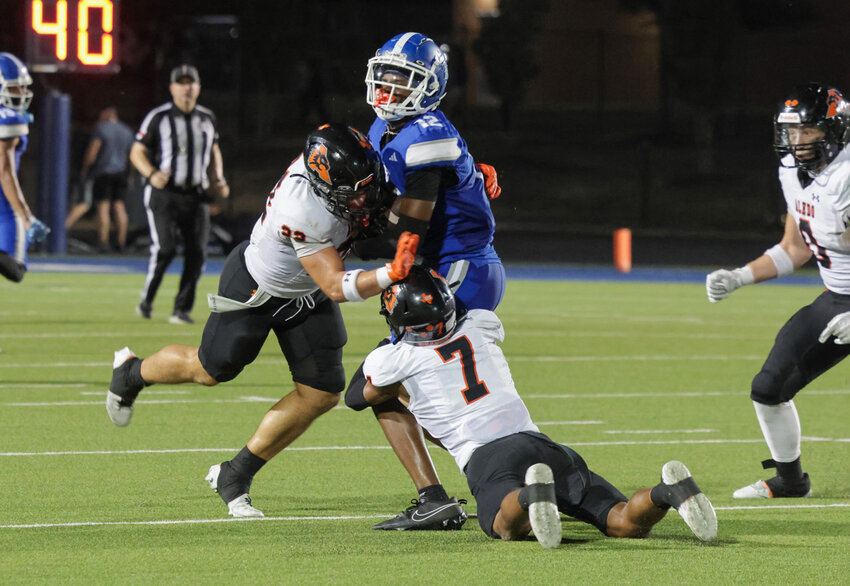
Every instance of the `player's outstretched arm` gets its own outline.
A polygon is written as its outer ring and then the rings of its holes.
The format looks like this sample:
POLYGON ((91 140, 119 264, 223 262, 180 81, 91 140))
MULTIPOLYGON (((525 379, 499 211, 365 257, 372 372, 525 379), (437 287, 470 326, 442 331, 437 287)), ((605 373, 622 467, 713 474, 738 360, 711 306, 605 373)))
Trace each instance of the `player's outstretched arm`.
POLYGON ((785 227, 785 232, 781 241, 766 251, 763 255, 744 266, 733 270, 720 269, 708 274, 706 278, 706 289, 709 301, 715 303, 727 298, 734 291, 744 286, 791 274, 794 270, 806 263, 813 254, 803 240, 792 216, 788 214, 785 227))
POLYGON ((419 235, 404 232, 398 240, 393 261, 371 271, 355 270, 347 271, 337 251, 331 246, 314 254, 300 258, 302 264, 313 279, 327 296, 336 302, 351 301, 361 301, 378 294, 391 284, 405 278, 414 262, 419 240, 419 235))

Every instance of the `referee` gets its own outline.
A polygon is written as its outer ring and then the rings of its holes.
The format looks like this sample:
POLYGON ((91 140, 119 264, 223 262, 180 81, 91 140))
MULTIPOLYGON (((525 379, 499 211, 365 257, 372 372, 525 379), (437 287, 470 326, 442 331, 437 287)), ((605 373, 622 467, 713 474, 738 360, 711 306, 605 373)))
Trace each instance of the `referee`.
POLYGON ((206 259, 206 245, 210 231, 209 207, 204 194, 210 189, 223 198, 229 197, 229 188, 223 176, 223 162, 218 140, 215 116, 211 110, 197 104, 201 86, 198 71, 194 66, 183 64, 171 70, 169 89, 173 100, 150 111, 143 120, 130 153, 130 160, 145 180, 144 200, 151 237, 150 259, 140 302, 135 311, 146 320, 151 317, 153 301, 166 270, 176 254, 179 235, 184 244, 185 261, 170 323, 175 324, 194 324, 189 314, 194 304, 196 289, 206 259))

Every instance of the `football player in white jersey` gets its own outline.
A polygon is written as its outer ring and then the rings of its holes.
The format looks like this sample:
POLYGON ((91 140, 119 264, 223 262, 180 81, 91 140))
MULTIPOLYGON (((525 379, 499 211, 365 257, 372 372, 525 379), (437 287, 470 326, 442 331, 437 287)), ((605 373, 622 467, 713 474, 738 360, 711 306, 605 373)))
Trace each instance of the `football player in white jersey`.
POLYGON ((734 498, 808 497, 812 494, 810 481, 801 464, 801 426, 793 398, 803 387, 845 358, 850 352, 846 335, 850 305, 850 151, 850 107, 839 90, 819 83, 810 83, 794 89, 780 105, 774 120, 776 152, 780 159, 779 178, 787 206, 785 230, 781 241, 745 266, 732 270, 717 270, 707 275, 706 284, 709 301, 718 303, 739 287, 787 275, 815 256, 826 291, 791 317, 777 334, 775 343, 760 371, 752 381, 751 396, 760 426, 772 458, 761 463, 765 469, 776 467, 777 476, 741 488, 733 493, 734 498))
POLYGON ((369 222, 378 202, 382 169, 377 154, 362 133, 348 126, 334 124, 322 126, 309 135, 303 154, 295 159, 269 195, 264 212, 255 225, 249 240, 232 250, 223 267, 217 295, 207 296, 211 311, 199 347, 169 345, 142 361, 126 347, 115 353, 112 379, 105 404, 110 418, 118 426, 129 425, 138 393, 149 384, 195 382, 209 387, 234 378, 257 357, 270 331, 274 331, 288 364, 296 388, 271 408, 244 448, 232 460, 210 467, 206 479, 228 506, 229 514, 239 518, 264 515, 252 506, 249 492, 252 479, 263 465, 301 435, 315 419, 335 406, 346 383, 341 351, 348 338, 337 303, 362 301, 407 275, 415 257, 419 237, 405 233, 399 241, 394 261, 372 271, 346 270, 342 261, 359 229, 369 222))
MULTIPOLYGON (((712 506, 681 462, 671 461, 662 468, 662 482, 654 487, 639 490, 630 500, 603 478, 589 470, 581 455, 539 432, 514 385, 508 364, 498 344, 504 337, 503 325, 493 312, 483 309, 456 311, 455 300, 444 278, 434 271, 414 265, 407 278, 387 288, 381 296, 381 309, 396 340, 378 347, 368 355, 363 367, 365 379, 359 390, 358 409, 400 397, 421 426, 453 455, 477 502, 478 523, 487 535, 506 540, 523 539, 531 529, 544 547, 557 547, 561 542, 560 511, 590 524, 611 537, 645 537, 671 506, 677 509, 699 540, 709 541, 717 535, 717 520, 712 506)), ((353 390, 350 386, 346 398, 351 407, 353 390)))

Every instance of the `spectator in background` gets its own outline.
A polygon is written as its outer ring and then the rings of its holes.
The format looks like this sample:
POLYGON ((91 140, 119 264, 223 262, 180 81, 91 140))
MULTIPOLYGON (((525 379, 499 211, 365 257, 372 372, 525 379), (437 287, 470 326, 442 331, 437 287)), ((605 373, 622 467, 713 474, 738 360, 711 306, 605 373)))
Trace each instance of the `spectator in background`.
POLYGON ((122 251, 126 245, 128 218, 125 203, 128 186, 129 162, 129 153, 134 140, 134 134, 130 127, 119 120, 117 109, 110 106, 102 110, 90 141, 84 155, 80 175, 84 193, 91 192, 91 199, 84 197, 84 201, 76 204, 66 219, 66 228, 69 228, 89 210, 91 202, 95 203, 98 219, 98 252, 105 252, 109 251, 109 237, 111 225, 111 211, 114 215, 117 232, 116 240, 118 250, 122 251))
POLYGON ((194 304, 196 289, 206 258, 206 246, 210 232, 209 207, 205 192, 211 187, 219 197, 229 197, 229 188, 225 180, 215 115, 209 109, 197 104, 201 89, 199 73, 194 66, 183 64, 171 70, 169 89, 173 100, 149 111, 143 121, 130 152, 130 160, 145 180, 144 200, 151 237, 150 262, 137 313, 145 319, 151 319, 153 302, 166 270, 176 255, 178 237, 182 237, 185 253, 184 265, 170 323, 175 324, 190 324, 195 322, 189 317, 194 304))

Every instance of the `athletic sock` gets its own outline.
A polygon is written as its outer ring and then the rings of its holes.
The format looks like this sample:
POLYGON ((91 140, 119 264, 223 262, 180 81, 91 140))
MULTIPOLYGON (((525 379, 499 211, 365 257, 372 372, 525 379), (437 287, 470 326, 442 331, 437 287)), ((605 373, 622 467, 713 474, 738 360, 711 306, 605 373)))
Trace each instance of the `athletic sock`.
POLYGON ((650 494, 650 498, 653 504, 659 509, 666 510, 671 507, 672 494, 669 486, 661 482, 651 489, 650 494))
POLYGON ((267 461, 254 454, 245 446, 230 462, 230 469, 237 475, 244 478, 253 479, 254 475, 265 465, 267 461))
POLYGON ((441 484, 435 484, 423 488, 419 492, 419 501, 447 501, 449 498, 444 488, 441 484))
POLYGON ((801 459, 798 458, 792 462, 775 462, 778 476, 785 482, 792 484, 797 484, 803 481, 803 473, 801 463, 801 459))
POLYGON ((757 402, 753 403, 762 432, 771 454, 773 460, 778 463, 792 463, 801 457, 801 428, 798 414, 793 401, 788 401, 777 405, 767 405, 757 402))
POLYGON ((257 471, 267 462, 250 452, 246 446, 230 461, 222 462, 217 485, 217 491, 224 501, 228 502, 244 494, 249 493, 253 478, 257 471))

